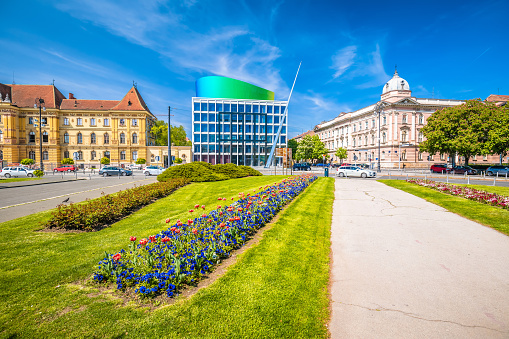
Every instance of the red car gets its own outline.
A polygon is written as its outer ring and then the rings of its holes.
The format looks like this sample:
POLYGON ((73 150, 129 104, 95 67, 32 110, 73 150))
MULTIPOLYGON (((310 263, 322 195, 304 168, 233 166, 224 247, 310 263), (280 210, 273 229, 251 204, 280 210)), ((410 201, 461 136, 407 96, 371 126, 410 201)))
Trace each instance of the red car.
POLYGON ((56 172, 73 172, 77 171, 77 167, 73 165, 61 165, 61 166, 54 169, 53 171, 56 172))
POLYGON ((447 173, 451 171, 451 168, 448 168, 446 164, 434 164, 430 167, 430 171, 433 173, 447 173))

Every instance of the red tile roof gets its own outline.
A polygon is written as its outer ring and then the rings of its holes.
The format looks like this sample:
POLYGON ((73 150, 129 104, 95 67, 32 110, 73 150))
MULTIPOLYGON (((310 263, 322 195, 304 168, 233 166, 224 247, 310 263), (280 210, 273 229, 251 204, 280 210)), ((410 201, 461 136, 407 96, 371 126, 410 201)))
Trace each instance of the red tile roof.
POLYGON ((33 107, 35 103, 35 98, 40 98, 44 99, 46 108, 59 108, 61 104, 65 97, 55 86, 51 85, 18 85, 16 84, 12 85, 6 85, 11 87, 12 96, 11 103, 19 107, 33 107))
POLYGON ((146 111, 150 112, 150 111, 141 96, 136 87, 133 86, 120 102, 116 106, 111 109, 114 110, 137 111, 146 111))
POLYGON ((110 110, 120 102, 117 100, 93 100, 71 99, 66 99, 62 101, 61 110, 110 110))
POLYGON ((314 131, 310 130, 308 131, 303 133, 293 138, 294 139, 299 139, 305 137, 306 135, 310 135, 311 136, 315 135, 314 131))
POLYGON ((492 94, 486 98, 486 101, 491 102, 508 102, 509 100, 509 95, 496 95, 492 94))

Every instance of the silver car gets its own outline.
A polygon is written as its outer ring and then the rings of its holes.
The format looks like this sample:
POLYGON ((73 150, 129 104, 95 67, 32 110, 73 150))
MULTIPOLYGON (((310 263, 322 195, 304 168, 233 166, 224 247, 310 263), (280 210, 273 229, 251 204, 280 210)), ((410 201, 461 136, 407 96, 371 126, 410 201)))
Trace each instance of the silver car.
POLYGON ((342 177, 359 177, 363 178, 372 177, 372 178, 376 177, 376 172, 371 170, 365 169, 355 166, 342 166, 337 169, 337 176, 342 177))
POLYGON ((158 175, 162 173, 165 169, 163 167, 159 166, 147 166, 143 171, 144 175, 158 175))
POLYGON ((4 168, 3 168, 0 174, 0 175, 6 177, 4 178, 19 177, 34 177, 34 170, 26 168, 20 167, 6 167, 4 168))

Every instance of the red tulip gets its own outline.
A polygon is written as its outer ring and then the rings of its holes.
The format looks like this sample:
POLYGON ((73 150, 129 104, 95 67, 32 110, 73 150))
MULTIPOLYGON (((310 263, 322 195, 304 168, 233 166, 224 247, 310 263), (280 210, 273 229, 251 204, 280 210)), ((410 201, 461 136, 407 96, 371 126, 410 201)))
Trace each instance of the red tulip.
POLYGON ((202 205, 201 208, 205 210, 205 205, 202 205))
POLYGON ((171 219, 169 218, 167 218, 166 221, 166 223, 169 223, 171 219))
POLYGON ((155 235, 151 235, 153 236, 149 236, 150 243, 151 242, 156 242, 156 238, 155 235))
POLYGON ((197 204, 193 207, 198 208, 201 206, 198 204, 197 204))
POLYGON ((198 234, 198 230, 195 228, 193 228, 192 231, 193 234, 197 235, 198 234))
POLYGON ((139 243, 141 244, 139 245, 145 246, 148 242, 149 241, 145 238, 144 238, 142 239, 141 239, 139 243))
POLYGON ((130 237, 130 241, 134 241, 132 242, 136 241, 136 237, 132 236, 130 237))
POLYGON ((118 253, 113 256, 113 260, 118 261, 121 259, 121 255, 122 254, 118 253))

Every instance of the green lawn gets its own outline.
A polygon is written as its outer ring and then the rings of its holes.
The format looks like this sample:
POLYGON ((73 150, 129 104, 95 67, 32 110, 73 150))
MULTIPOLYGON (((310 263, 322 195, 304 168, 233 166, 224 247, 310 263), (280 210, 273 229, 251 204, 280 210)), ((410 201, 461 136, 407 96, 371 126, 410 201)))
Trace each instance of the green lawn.
POLYGON ((3 178, 1 179, 0 180, 0 184, 3 183, 13 182, 30 181, 39 180, 42 178, 13 178, 5 179, 7 178, 3 178))
MULTIPOLYGON (((455 196, 439 192, 432 189, 409 183, 403 180, 378 180, 389 186, 394 187, 422 198, 440 206, 452 212, 479 223, 493 228, 509 236, 509 210, 507 210, 455 196)), ((478 189, 503 195, 509 195, 509 189, 505 187, 498 187, 478 185, 462 185, 472 187, 478 189)))
POLYGON ((39 222, 48 218, 48 212, 33 215, 0 224, 1 256, 3 260, 0 271, 0 332, 2 336, 43 337, 152 337, 199 338, 312 337, 326 337, 327 331, 325 327, 328 317, 327 287, 329 266, 330 228, 334 187, 334 179, 319 179, 294 201, 282 214, 278 222, 266 232, 258 245, 245 252, 223 277, 191 298, 153 310, 132 302, 125 304, 113 290, 109 293, 97 293, 96 285, 84 283, 105 251, 114 252, 127 245, 129 236, 146 237, 167 228, 164 218, 186 218, 188 209, 199 202, 211 208, 216 205, 218 196, 230 197, 279 180, 284 177, 263 176, 210 183, 196 183, 183 188, 102 231, 90 233, 57 233, 35 232, 39 222))

